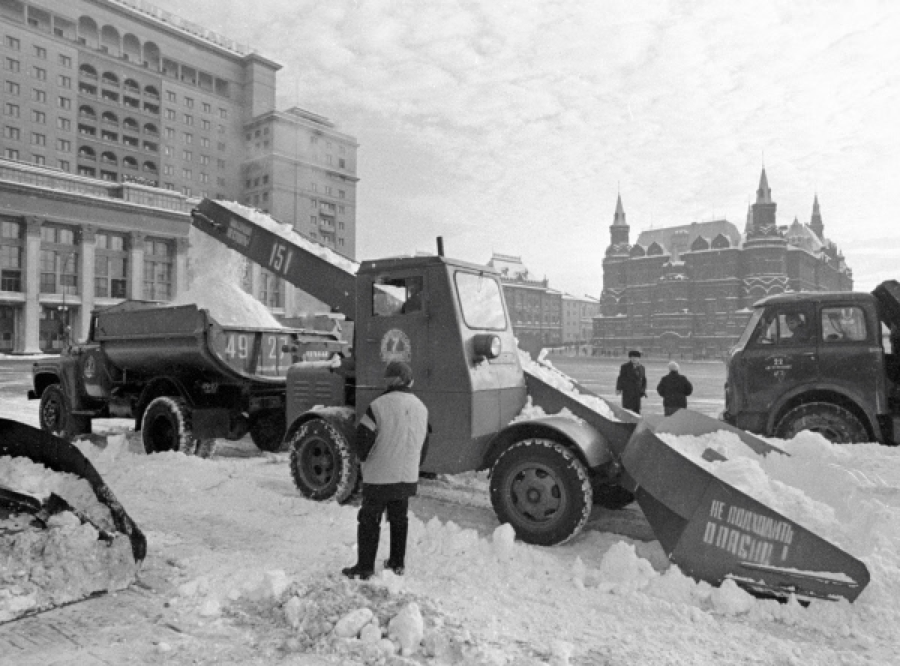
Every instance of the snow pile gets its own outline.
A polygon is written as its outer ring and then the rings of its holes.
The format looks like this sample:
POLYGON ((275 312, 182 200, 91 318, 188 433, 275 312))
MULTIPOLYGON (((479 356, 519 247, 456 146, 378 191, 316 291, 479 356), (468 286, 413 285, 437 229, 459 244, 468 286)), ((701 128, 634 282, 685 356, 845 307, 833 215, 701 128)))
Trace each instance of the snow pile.
POLYGON ((264 305, 241 288, 246 260, 238 253, 204 232, 192 226, 189 233, 190 254, 189 277, 189 288, 179 294, 169 304, 173 306, 177 305, 196 304, 199 308, 207 309, 215 321, 224 326, 236 326, 256 328, 281 328, 281 325, 264 305))
POLYGON ((216 203, 249 220, 263 228, 283 238, 292 244, 298 246, 323 259, 333 265, 355 275, 359 269, 359 264, 339 254, 320 244, 310 240, 297 233, 289 223, 281 223, 270 216, 257 210, 232 201, 223 201, 219 200, 216 203))
POLYGON ((96 592, 124 589, 135 580, 137 570, 130 541, 126 535, 116 533, 110 512, 97 498, 87 481, 72 474, 54 472, 26 458, 5 456, 0 458, 0 486, 45 501, 53 493, 63 498, 73 509, 86 518, 87 523, 70 511, 63 511, 46 518, 46 529, 35 523, 31 514, 12 514, 0 520, 0 616, 1 623, 28 613, 43 610, 86 597, 96 592), (111 541, 101 540, 99 528, 114 535, 111 541))
MULTIPOLYGON (((576 381, 555 368, 550 361, 544 357, 546 350, 542 351, 538 360, 534 361, 528 353, 519 349, 519 355, 520 363, 524 371, 565 393, 569 396, 597 413, 609 421, 619 421, 609 406, 607 402, 598 396, 581 393, 575 386, 576 381)), ((535 418, 538 416, 524 417, 519 416, 518 421, 527 418, 535 418)), ((539 416, 544 414, 541 409, 539 416)))

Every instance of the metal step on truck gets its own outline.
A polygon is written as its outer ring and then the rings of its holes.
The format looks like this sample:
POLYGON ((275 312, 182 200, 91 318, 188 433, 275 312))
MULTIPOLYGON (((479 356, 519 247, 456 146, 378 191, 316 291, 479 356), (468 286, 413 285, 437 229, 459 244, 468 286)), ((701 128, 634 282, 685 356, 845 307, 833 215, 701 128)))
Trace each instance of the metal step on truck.
MULTIPOLYGON (((290 450, 290 473, 301 494, 312 499, 345 501, 358 485, 360 470, 354 444, 356 420, 382 391, 384 366, 392 360, 403 360, 413 367, 415 394, 427 405, 433 432, 422 472, 442 475, 489 469, 491 502, 500 521, 511 525, 521 541, 545 545, 559 544, 580 533, 596 501, 616 508, 636 498, 669 558, 688 575, 718 585, 728 578, 756 594, 854 600, 870 581, 867 569, 859 560, 720 479, 664 442, 661 433, 702 435, 724 429, 734 432, 758 455, 785 455, 765 442, 717 420, 684 410, 654 425, 604 400, 549 369, 521 363, 497 271, 487 267, 444 257, 440 240, 435 256, 396 257, 364 261, 355 273, 345 268, 347 262, 263 214, 239 204, 206 199, 191 213, 195 226, 353 320, 354 336, 338 353, 339 364, 295 362, 286 371, 285 441, 290 450), (526 420, 516 418, 530 401, 548 415, 526 420), (739 527, 724 516, 736 513, 753 518, 739 527)), ((305 340, 300 336, 294 344, 300 352, 305 340)))
POLYGON ((727 362, 726 403, 722 419, 740 428, 763 435, 790 438, 802 430, 818 432, 835 443, 875 442, 891 445, 900 444, 900 285, 895 279, 882 283, 871 292, 803 292, 771 296, 756 303, 750 320, 727 362))
POLYGON ((209 455, 215 438, 239 439, 248 433, 261 450, 276 451, 282 446, 285 426, 285 392, 287 371, 295 358, 284 347, 296 348, 301 335, 304 342, 302 355, 317 358, 343 348, 334 335, 293 329, 266 329, 219 325, 207 311, 194 305, 168 306, 136 301, 126 302, 93 312, 87 341, 67 346, 59 358, 39 361, 33 365, 33 386, 28 398, 40 399, 39 419, 42 429, 70 439, 91 432, 94 418, 133 418, 147 453, 171 450, 209 455))

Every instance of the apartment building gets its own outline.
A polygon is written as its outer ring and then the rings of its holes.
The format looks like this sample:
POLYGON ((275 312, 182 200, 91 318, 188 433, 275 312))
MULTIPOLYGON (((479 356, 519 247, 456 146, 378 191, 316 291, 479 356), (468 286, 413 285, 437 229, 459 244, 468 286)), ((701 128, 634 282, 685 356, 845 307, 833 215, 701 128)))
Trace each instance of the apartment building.
MULTIPOLYGON (((0 84, 2 88, 0 151, 11 192, 43 170, 46 180, 74 195, 83 190, 108 193, 101 200, 148 197, 158 201, 207 197, 242 201, 295 226, 296 231, 355 259, 357 142, 326 118, 295 106, 283 111, 276 110, 276 73, 282 66, 248 47, 140 0, 71 0, 67 2, 0 0, 0 84), (108 187, 129 185, 123 192, 108 187)), ((4 249, 35 235, 42 237, 37 256, 42 260, 60 238, 73 243, 79 258, 74 267, 89 253, 82 246, 97 223, 88 204, 77 215, 39 205, 39 199, 23 196, 2 204, 4 249)), ((6 281, 0 291, 0 316, 12 332, 12 349, 26 352, 52 343, 47 335, 39 336, 21 307, 33 297, 32 309, 44 317, 43 303, 52 305, 59 296, 92 298, 86 273, 65 273, 65 266, 53 268, 59 279, 43 281, 35 294, 5 289, 16 281, 6 281)), ((121 235, 121 251, 127 259, 144 248, 145 241, 132 235, 135 231, 161 242, 175 257, 188 235, 189 219, 183 209, 177 224, 164 207, 158 219, 144 210, 137 229, 130 228, 129 216, 104 218, 110 233, 121 235)), ((315 306, 304 295, 257 266, 250 266, 244 285, 279 316, 294 317, 315 306)), ((15 271, 16 250, 4 250, 0 257, 0 269, 15 271)), ((86 326, 87 314, 79 309, 74 315, 77 330, 86 326)), ((139 290, 133 285, 123 297, 134 297, 139 290)), ((167 291, 163 300, 174 297, 177 291, 167 291)))

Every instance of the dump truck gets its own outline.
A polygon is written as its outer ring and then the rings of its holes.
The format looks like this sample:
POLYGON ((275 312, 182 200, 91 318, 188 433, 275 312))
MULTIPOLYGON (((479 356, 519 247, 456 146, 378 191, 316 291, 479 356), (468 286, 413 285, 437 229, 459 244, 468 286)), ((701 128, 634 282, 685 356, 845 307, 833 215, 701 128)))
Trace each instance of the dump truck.
MULTIPOLYGON (((399 359, 412 365, 415 393, 427 406, 433 432, 422 473, 449 474, 488 469, 491 502, 500 521, 511 525, 522 542, 545 545, 561 544, 579 533, 587 521, 595 501, 616 508, 636 498, 670 560, 696 578, 718 585, 728 578, 755 594, 810 599, 855 599, 870 581, 864 563, 717 477, 664 442, 661 433, 700 435, 722 429, 733 431, 758 455, 787 455, 749 434, 700 414, 683 410, 654 424, 600 398, 575 382, 521 360, 497 272, 487 267, 445 257, 440 239, 434 256, 394 257, 362 262, 354 273, 326 251, 254 210, 235 204, 204 199, 192 212, 193 225, 352 319, 354 335, 331 364, 297 362, 288 367, 285 435, 291 476, 300 493, 313 500, 346 500, 358 486, 360 470, 354 444, 356 422, 382 390, 385 364, 399 359), (545 412, 537 418, 517 418, 528 404, 545 412)), ((709 449, 711 460, 722 457, 709 449)))
POLYGON ((789 439, 804 429, 817 432, 833 442, 844 443, 876 441, 888 445, 900 445, 900 286, 896 280, 885 281, 871 292, 804 292, 776 295, 758 301, 740 338, 727 359, 726 400, 722 419, 742 429, 762 435, 789 439))
POLYGON ((239 439, 248 433, 260 450, 275 451, 282 445, 286 420, 285 415, 286 373, 294 357, 282 349, 292 346, 302 334, 305 354, 328 356, 328 347, 342 348, 333 334, 286 328, 261 328, 219 325, 208 311, 195 305, 166 306, 137 300, 93 311, 86 341, 67 346, 58 358, 34 362, 33 385, 28 397, 40 400, 39 419, 42 429, 71 439, 91 432, 94 418, 132 418, 148 453, 171 450, 208 454, 215 439, 239 439))

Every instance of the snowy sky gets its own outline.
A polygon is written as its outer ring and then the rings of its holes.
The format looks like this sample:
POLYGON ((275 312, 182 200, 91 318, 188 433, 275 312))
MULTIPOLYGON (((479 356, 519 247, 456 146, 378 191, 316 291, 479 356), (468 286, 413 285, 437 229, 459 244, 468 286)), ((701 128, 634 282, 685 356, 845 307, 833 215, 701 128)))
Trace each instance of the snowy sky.
POLYGON ((827 236, 844 249, 858 288, 869 289, 884 277, 895 277, 892 260, 900 235, 893 225, 895 195, 899 192, 900 116, 900 4, 864 1, 646 2, 640 0, 474 1, 458 0, 257 0, 251 13, 243 0, 204 0, 155 0, 154 4, 253 47, 284 66, 278 75, 278 108, 299 105, 327 116, 359 140, 358 259, 435 247, 434 237, 443 235, 448 254, 485 264, 493 251, 521 255, 533 274, 570 293, 599 295, 602 287, 601 262, 620 189, 634 241, 643 229, 725 217, 742 229, 764 162, 781 224, 809 220, 814 194, 818 193, 827 236))

